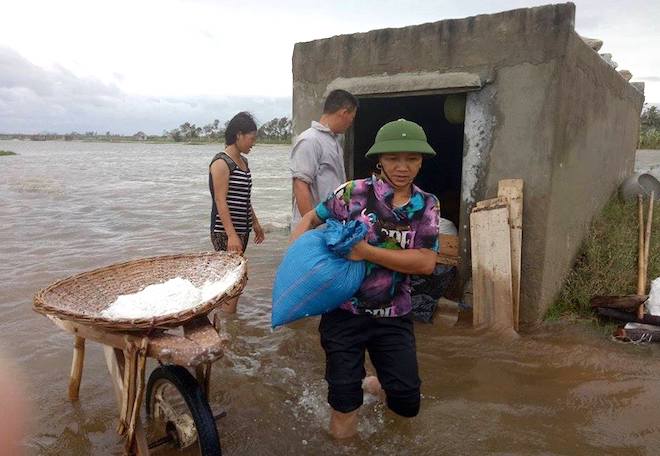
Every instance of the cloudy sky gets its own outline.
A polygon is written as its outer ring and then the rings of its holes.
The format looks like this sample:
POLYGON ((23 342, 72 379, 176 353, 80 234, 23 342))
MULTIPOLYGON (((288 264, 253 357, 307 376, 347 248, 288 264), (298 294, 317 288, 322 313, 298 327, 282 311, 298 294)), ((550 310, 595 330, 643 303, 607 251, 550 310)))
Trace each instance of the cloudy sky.
MULTIPOLYGON (((291 113, 291 57, 294 43, 345 33, 360 32, 386 27, 395 27, 544 4, 536 1, 418 0, 405 1, 375 0, 320 2, 305 0, 258 1, 188 0, 0 0, 3 19, 0 28, 0 133, 25 132, 109 131, 131 134, 138 130, 159 133, 188 120, 202 125, 216 119, 225 120, 238 110, 249 109, 262 121, 291 113)), ((630 69, 634 80, 646 82, 646 101, 660 103, 660 1, 577 0, 576 28, 579 33, 605 40, 602 52, 611 52, 620 69, 630 69)))

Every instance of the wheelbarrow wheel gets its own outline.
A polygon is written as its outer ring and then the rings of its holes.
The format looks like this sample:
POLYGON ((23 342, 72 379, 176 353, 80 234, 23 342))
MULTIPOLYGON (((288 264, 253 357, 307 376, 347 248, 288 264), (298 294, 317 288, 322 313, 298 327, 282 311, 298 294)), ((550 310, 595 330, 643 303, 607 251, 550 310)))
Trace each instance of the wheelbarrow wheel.
POLYGON ((216 456, 221 455, 221 447, 215 420, 205 395, 197 380, 183 367, 174 365, 160 366, 151 373, 147 385, 145 403, 147 417, 150 419, 147 426, 151 442, 148 447, 154 448, 168 443, 180 449, 187 449, 186 454, 198 454, 202 456, 216 456))

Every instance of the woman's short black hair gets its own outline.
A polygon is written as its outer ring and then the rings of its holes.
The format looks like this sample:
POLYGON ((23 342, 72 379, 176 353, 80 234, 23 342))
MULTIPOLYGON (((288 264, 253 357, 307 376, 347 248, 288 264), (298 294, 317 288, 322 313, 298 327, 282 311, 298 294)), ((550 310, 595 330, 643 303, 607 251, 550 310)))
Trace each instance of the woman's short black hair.
POLYGON ((239 133, 245 134, 257 131, 256 123, 252 115, 248 112, 244 111, 237 114, 229 121, 225 130, 225 144, 228 146, 234 144, 239 133))

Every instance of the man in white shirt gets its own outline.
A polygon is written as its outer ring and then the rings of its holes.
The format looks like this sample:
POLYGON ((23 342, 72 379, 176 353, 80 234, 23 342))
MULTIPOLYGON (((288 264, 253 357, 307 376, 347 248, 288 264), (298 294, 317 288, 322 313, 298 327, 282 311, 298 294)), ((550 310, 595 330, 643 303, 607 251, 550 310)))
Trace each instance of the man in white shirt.
POLYGON ((333 90, 326 98, 322 115, 318 122, 312 121, 311 126, 297 137, 291 152, 290 168, 293 180, 293 213, 291 226, 293 230, 304 214, 311 210, 321 201, 347 180, 344 166, 343 153, 340 137, 352 124, 359 104, 357 98, 345 90, 333 90))

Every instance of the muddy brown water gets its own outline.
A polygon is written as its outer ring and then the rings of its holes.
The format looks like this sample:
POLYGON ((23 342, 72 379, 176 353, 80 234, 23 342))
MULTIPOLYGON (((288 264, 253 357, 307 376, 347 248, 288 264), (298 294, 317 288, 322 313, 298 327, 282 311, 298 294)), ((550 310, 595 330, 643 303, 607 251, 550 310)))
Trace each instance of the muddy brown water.
MULTIPOLYGON (((368 396, 360 414, 359 438, 338 444, 325 431, 329 415, 316 319, 309 319, 272 332, 269 326, 270 294, 274 271, 286 245, 290 190, 287 167, 287 147, 257 147, 250 156, 255 182, 254 205, 269 230, 265 245, 249 247, 250 278, 236 316, 223 321, 223 331, 231 339, 225 357, 214 365, 210 403, 229 412, 218 424, 225 455, 409 455, 652 455, 660 453, 660 370, 658 346, 619 345, 589 324, 552 324, 520 337, 501 337, 452 327, 456 316, 445 312, 432 325, 416 325, 423 397, 421 415, 411 420, 400 420, 368 396)), ((113 455, 122 453, 122 444, 115 432, 117 408, 100 346, 89 342, 79 402, 69 403, 66 395, 73 336, 57 329, 46 319, 31 311, 32 294, 56 279, 111 263, 137 257, 209 249, 206 168, 214 147, 169 145, 0 142, 0 149, 13 150, 20 155, 0 159, 0 350, 22 371, 21 382, 32 405, 30 430, 24 444, 29 455, 113 455)))

